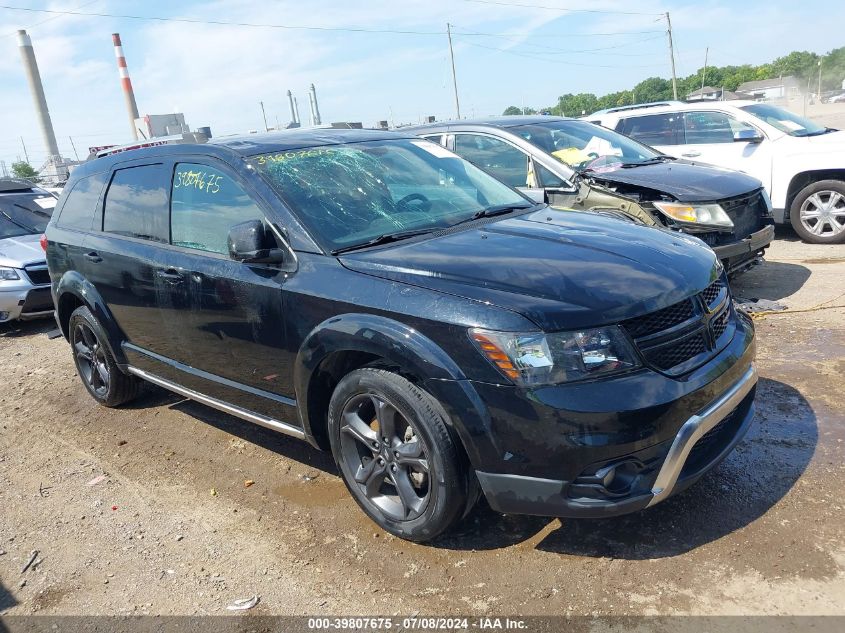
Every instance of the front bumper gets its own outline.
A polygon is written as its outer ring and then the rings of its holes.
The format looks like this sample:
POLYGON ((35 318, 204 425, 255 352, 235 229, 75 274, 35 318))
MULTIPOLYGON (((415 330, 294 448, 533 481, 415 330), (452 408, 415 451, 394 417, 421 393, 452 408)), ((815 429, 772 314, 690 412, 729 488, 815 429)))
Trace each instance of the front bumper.
POLYGON ((0 290, 0 323, 19 319, 26 320, 50 316, 54 310, 50 286, 42 286, 22 285, 16 288, 0 290))
POLYGON ((712 247, 719 259, 723 262, 728 273, 738 272, 738 269, 744 268, 755 259, 761 255, 774 239, 774 225, 770 224, 739 241, 725 245, 712 247))
POLYGON ((478 478, 485 495, 492 508, 504 513, 586 518, 601 518, 637 511, 653 505, 686 488, 723 460, 744 436, 753 418, 757 373, 753 366, 720 397, 684 423, 669 446, 655 477, 647 478, 651 487, 643 492, 621 496, 617 499, 599 499, 587 497, 573 497, 566 489, 584 489, 584 485, 572 485, 564 481, 515 475, 478 472, 478 478), (688 464, 691 453, 700 441, 726 421, 730 420, 731 427, 721 430, 722 439, 701 458, 688 464))
MULTIPOLYGON (((486 412, 464 443, 474 448, 468 453, 486 498, 494 509, 506 513, 577 517, 604 517, 640 510, 686 488, 721 461, 742 438, 753 420, 756 376, 752 363, 755 351, 753 325, 748 317, 737 315, 735 333, 726 347, 706 364, 685 375, 673 378, 648 369, 607 379, 528 389, 471 382, 486 412), (479 450, 483 438, 489 438, 485 450, 479 450)), ((458 410, 449 414, 462 417, 458 410)))

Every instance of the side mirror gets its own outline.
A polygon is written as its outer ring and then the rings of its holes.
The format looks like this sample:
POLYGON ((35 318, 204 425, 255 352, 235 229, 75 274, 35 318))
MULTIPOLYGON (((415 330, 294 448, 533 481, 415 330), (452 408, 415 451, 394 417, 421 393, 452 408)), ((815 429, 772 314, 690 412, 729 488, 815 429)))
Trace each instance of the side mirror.
POLYGON ((534 202, 538 204, 546 203, 546 193, 544 188, 538 188, 518 187, 517 189, 526 196, 534 202))
POLYGON ((733 134, 733 142, 761 143, 764 139, 762 135, 759 131, 752 129, 743 129, 733 134))
POLYGON ((265 225, 261 220, 251 220, 236 225, 231 228, 228 235, 228 244, 230 257, 234 260, 246 263, 279 263, 285 260, 285 251, 277 247, 275 239, 269 234, 265 225))

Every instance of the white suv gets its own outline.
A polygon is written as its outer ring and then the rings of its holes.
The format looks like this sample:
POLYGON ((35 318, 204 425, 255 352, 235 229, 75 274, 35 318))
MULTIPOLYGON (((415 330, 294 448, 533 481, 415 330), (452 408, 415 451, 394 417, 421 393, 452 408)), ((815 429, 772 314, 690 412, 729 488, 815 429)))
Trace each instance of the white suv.
POLYGON ((790 222, 802 238, 813 243, 845 243, 845 132, 828 128, 770 104, 751 101, 707 102, 686 103, 671 102, 614 108, 598 112, 583 118, 627 135, 662 152, 676 157, 743 171, 761 180, 771 198, 776 223, 790 222))

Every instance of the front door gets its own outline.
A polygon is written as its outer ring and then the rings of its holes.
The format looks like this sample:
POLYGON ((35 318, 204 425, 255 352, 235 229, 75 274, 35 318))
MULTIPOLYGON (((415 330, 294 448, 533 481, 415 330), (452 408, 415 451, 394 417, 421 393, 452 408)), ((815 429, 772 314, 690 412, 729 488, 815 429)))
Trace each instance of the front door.
POLYGON ((200 161, 176 163, 171 192, 171 242, 178 253, 178 263, 171 272, 181 286, 190 309, 172 316, 180 320, 180 343, 188 353, 198 390, 254 411, 282 419, 291 413, 284 406, 280 411, 273 401, 274 397, 293 398, 293 385, 283 384, 281 377, 291 374, 283 364, 291 362, 291 356, 285 352, 286 332, 281 291, 287 275, 277 267, 260 264, 250 265, 229 259, 228 234, 231 227, 242 222, 258 219, 267 221, 261 206, 231 171, 220 163, 200 161))

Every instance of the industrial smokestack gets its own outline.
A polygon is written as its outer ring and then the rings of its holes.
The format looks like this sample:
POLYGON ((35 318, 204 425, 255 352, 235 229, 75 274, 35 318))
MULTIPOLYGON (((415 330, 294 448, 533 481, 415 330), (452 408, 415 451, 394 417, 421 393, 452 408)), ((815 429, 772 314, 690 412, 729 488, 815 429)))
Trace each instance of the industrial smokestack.
POLYGON ((289 102, 291 118, 291 123, 299 123, 298 115, 291 90, 287 90, 287 95, 289 102))
POLYGON ((313 83, 310 85, 309 94, 311 111, 312 125, 321 125, 321 120, 317 100, 315 87, 313 83))
POLYGON ((44 141, 48 154, 48 159, 59 158, 59 151, 48 108, 35 55, 30 36, 23 30, 17 30, 18 43, 38 117, 44 141))
POLYGON ((118 33, 112 34, 118 68, 127 109, 129 116, 133 139, 138 140, 138 133, 136 128, 135 121, 139 116, 138 110, 125 58, 122 47, 120 36, 118 33))

